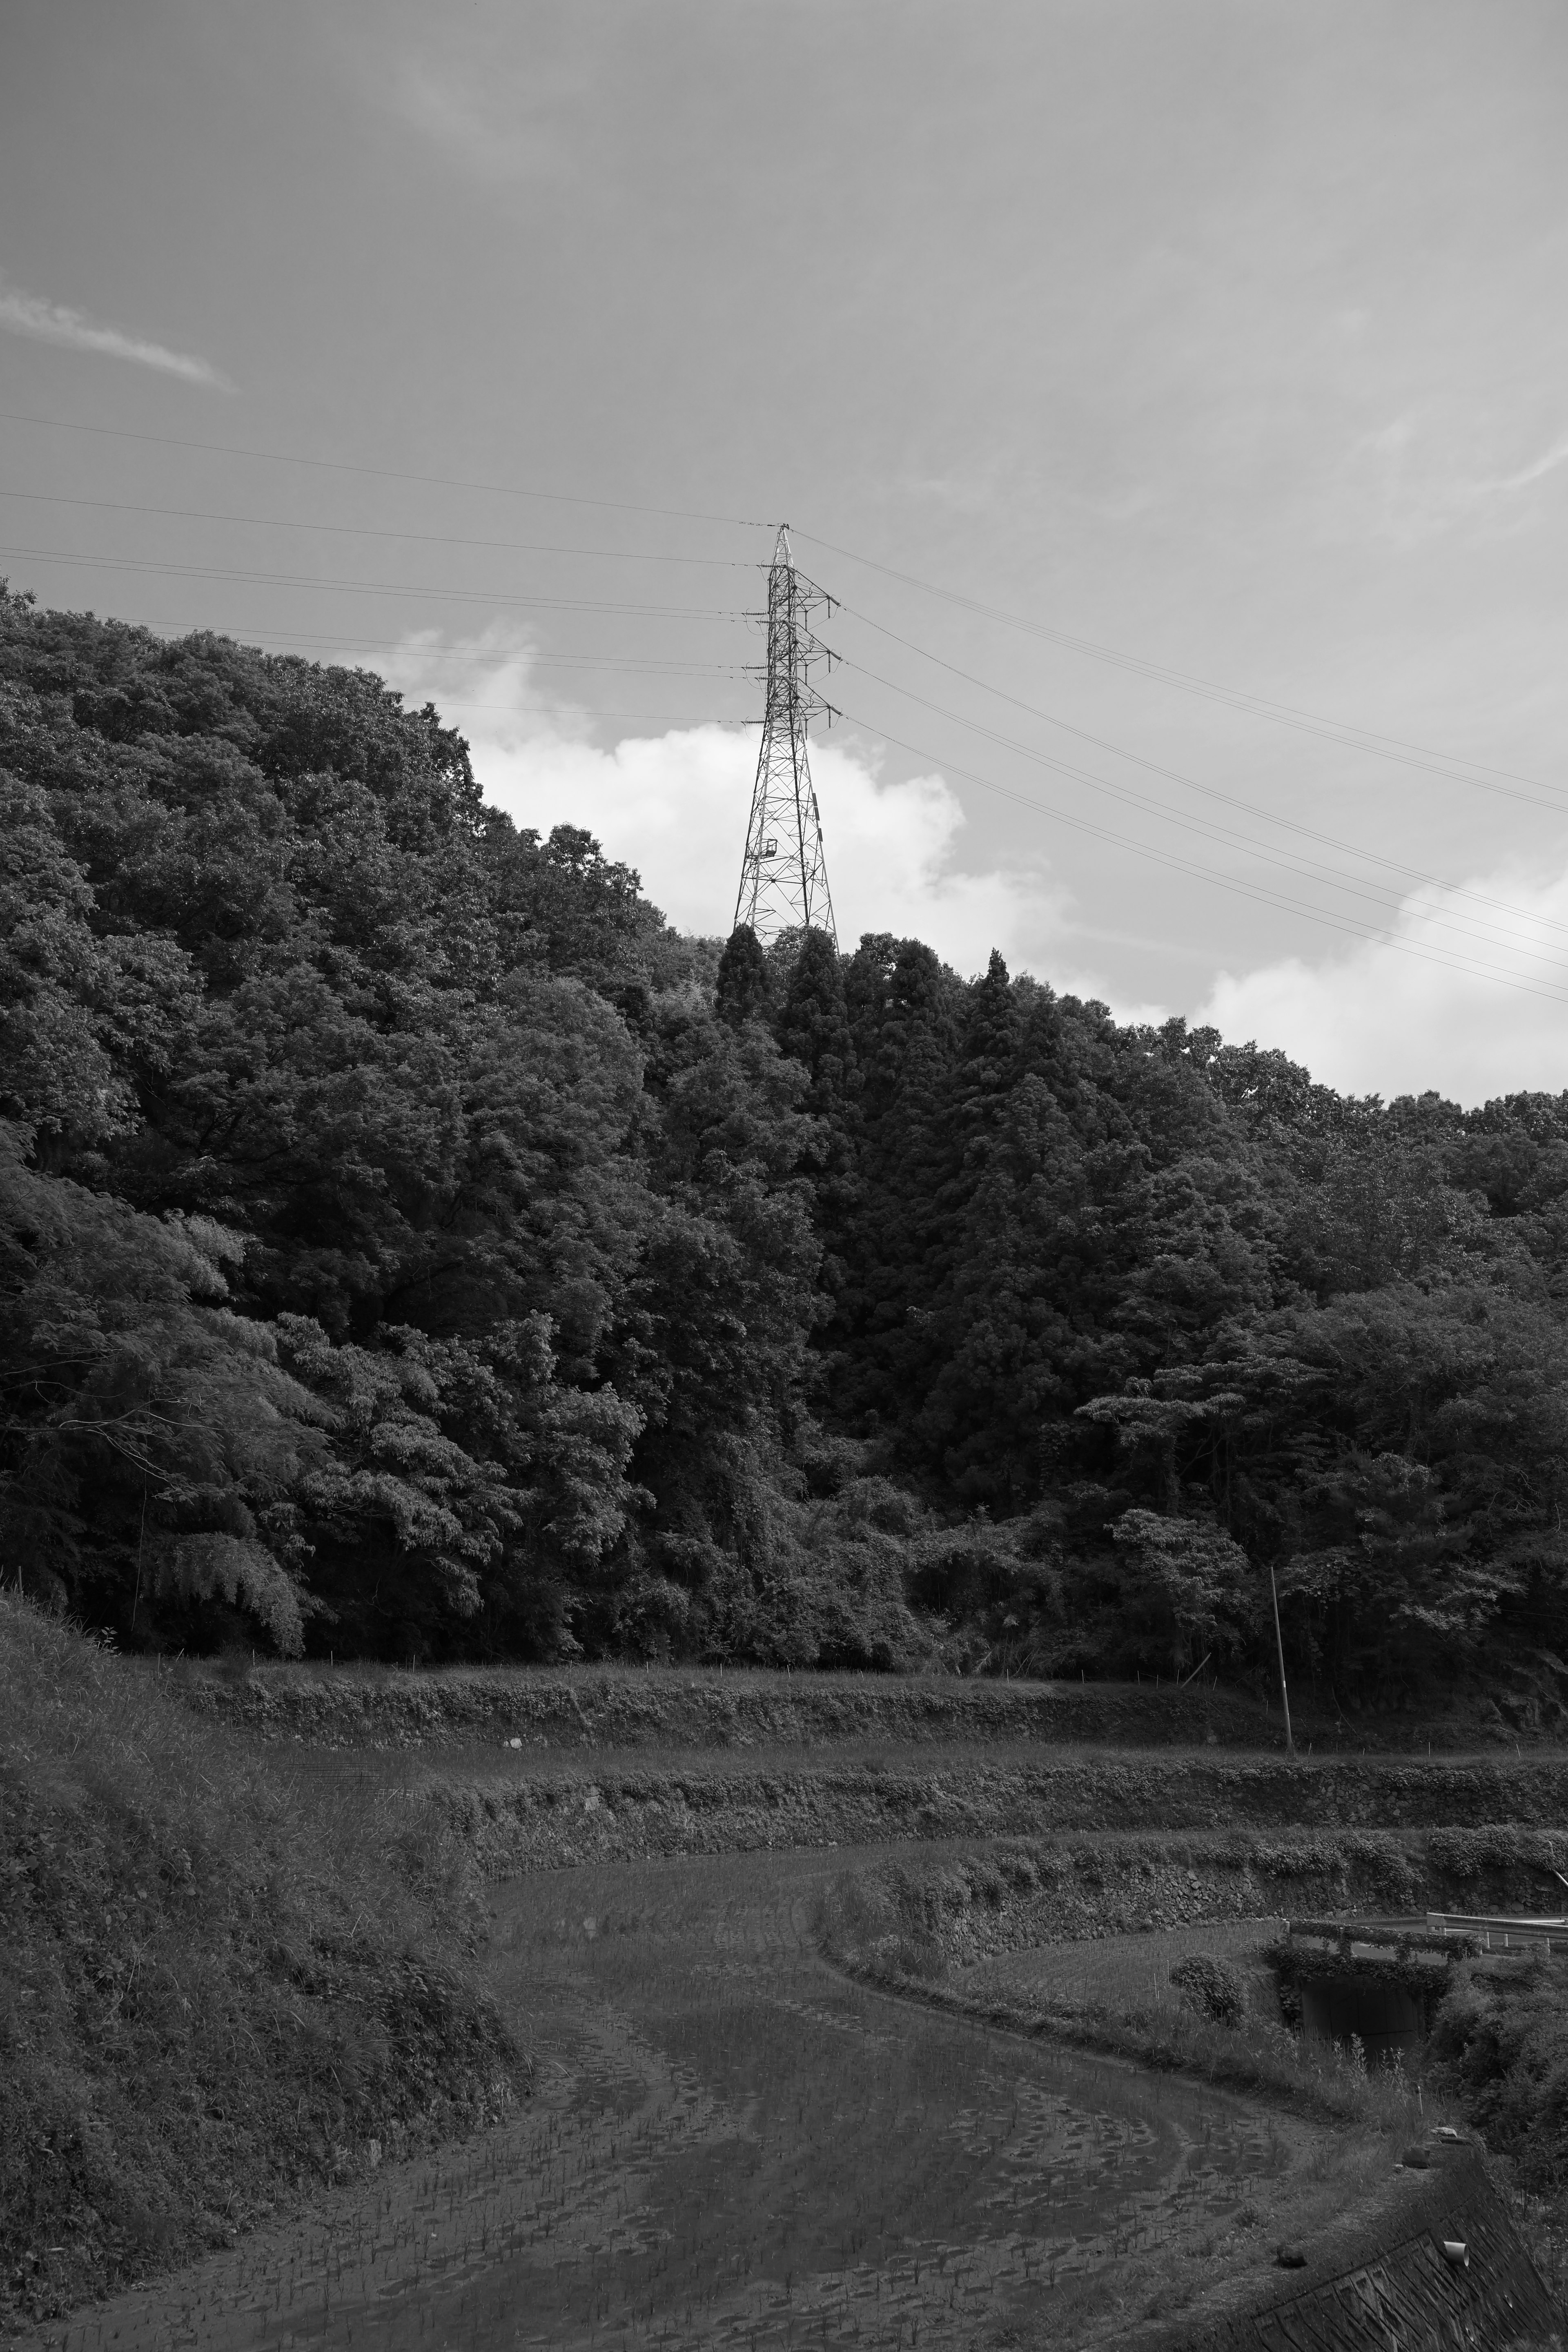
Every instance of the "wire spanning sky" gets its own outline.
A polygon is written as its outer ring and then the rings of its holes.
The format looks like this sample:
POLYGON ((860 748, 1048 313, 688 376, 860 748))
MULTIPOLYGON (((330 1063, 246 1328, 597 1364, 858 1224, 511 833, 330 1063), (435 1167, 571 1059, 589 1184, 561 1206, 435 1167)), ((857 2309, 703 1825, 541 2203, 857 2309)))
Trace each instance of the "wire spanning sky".
POLYGON ((843 600, 834 697, 850 715, 816 756, 839 928, 919 931, 967 971, 996 943, 1014 963, 1132 1013, 1181 1012, 1286 1047, 1341 1086, 1459 1095, 1568 1085, 1568 23, 1558 3, 1269 0, 563 0, 431 12, 393 0, 10 1, 0 37, 0 569, 53 602, 370 664, 465 727, 488 790, 524 823, 589 823, 684 928, 721 930, 732 904, 755 746, 758 572, 783 520, 803 565, 843 600))

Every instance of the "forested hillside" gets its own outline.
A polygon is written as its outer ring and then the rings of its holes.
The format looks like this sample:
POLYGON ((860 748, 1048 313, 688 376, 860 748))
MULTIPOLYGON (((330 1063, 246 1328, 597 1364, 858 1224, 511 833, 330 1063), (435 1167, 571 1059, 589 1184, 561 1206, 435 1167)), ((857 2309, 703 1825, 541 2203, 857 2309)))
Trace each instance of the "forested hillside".
POLYGON ((1424 1690, 1505 1654, 1552 1690, 1568 1633, 1568 1096, 1514 1097, 1468 1114, 1431 1097, 1386 1106, 1340 1099, 1279 1055, 1184 1027, 1133 1028, 1001 965, 966 983, 918 941, 870 935, 840 960, 819 934, 771 948, 677 938, 626 869, 568 824, 542 839, 485 806, 462 740, 364 674, 37 608, 0 596, 0 1559, 4 1574, 140 1646, 259 1646, 392 1657, 647 1655, 1093 1674, 1262 1669, 1274 1567, 1294 1670, 1338 1700, 1424 1690))

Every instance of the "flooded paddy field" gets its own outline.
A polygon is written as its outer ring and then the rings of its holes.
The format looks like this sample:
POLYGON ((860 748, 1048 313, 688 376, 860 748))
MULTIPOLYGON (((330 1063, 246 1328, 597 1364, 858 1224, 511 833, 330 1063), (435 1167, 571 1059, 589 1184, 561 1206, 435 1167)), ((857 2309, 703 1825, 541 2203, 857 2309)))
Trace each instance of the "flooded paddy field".
POLYGON ((530 1875, 493 1890, 489 1974, 536 2055, 535 2091, 510 2124, 448 2153, 331 2192, 307 2219, 26 2339, 65 2352, 248 2352, 248 2347, 528 2347, 534 2352, 655 2347, 977 2347, 1085 2340, 1163 2294, 1191 2294, 1220 2249, 1261 2242, 1310 2150, 1308 2135, 1225 2093, 1008 2034, 847 1981, 818 1957, 812 1927, 820 1890, 837 1874, 889 1859, 886 1845, 857 1853, 754 1854, 595 1864, 530 1875))

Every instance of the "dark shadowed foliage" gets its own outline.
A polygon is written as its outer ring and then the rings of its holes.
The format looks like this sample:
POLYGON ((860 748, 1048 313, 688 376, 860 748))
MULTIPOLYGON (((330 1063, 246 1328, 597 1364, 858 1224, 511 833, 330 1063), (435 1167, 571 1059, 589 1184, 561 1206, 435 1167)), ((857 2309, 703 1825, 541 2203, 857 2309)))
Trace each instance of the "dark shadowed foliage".
POLYGON ((1398 1702, 1506 1654, 1511 1720, 1555 1719, 1568 1680, 1563 1517, 1568 1447, 1568 1097, 1511 1097, 1468 1115, 1441 1101, 1344 1101, 1276 1053, 1175 1023, 1137 1028, 992 961, 965 982, 920 941, 869 933, 845 957, 822 932, 681 940, 592 835, 565 824, 542 837, 485 806, 462 739, 367 675, 5 600, 0 604, 0 1550, 5 1571, 141 1647, 248 1644, 398 1657, 633 1655, 1106 1674, 1268 1673, 1274 1568, 1291 1669, 1326 1707, 1398 1702))

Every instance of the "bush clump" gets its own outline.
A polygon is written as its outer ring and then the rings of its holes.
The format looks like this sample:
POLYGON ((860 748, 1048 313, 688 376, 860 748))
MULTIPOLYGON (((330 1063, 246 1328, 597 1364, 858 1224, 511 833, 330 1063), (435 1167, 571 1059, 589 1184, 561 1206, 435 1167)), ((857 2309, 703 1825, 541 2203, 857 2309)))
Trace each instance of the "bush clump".
POLYGON ((1568 2010, 1555 1969, 1540 1963, 1519 1979, 1481 1983, 1466 1970, 1436 2009, 1429 2052, 1464 2103, 1466 2113, 1495 2149, 1513 2159, 1521 2186, 1532 2190, 1560 2190, 1568 2180, 1568 2010))
POLYGON ((1239 2027, 1245 2021, 1247 2004, 1245 1981, 1238 1969, 1221 1958, 1194 1953, 1173 1965, 1169 1980, 1196 2014, 1213 2023, 1231 2028, 1239 2027))
POLYGON ((524 2086, 528 2062, 472 1974, 460 1864, 435 1821, 422 1838, 406 1805, 395 1817, 371 1783, 312 1802, 265 1758, 195 1724, 156 1670, 124 1660, 13 1597, 0 1595, 0 2331, 37 2323, 234 2238, 309 2189, 490 2119, 524 2086))

